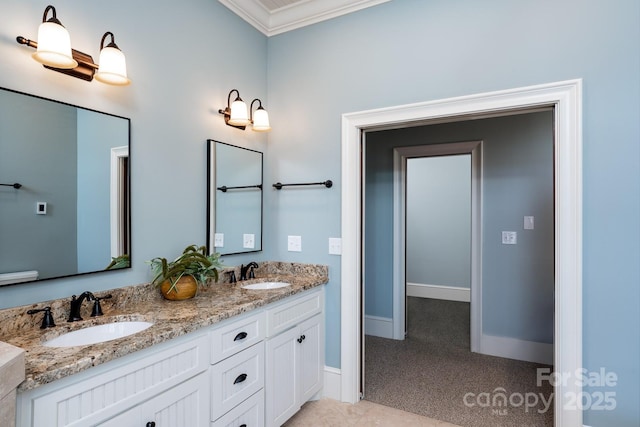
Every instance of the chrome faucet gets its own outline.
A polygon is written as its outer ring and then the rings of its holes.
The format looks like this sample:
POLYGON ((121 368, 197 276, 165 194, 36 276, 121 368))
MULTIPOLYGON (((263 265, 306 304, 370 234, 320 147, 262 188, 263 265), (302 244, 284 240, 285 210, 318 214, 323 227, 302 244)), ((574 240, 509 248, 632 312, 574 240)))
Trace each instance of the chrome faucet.
POLYGON ((254 268, 258 268, 258 264, 255 262, 251 262, 245 266, 241 264, 240 273, 240 280, 247 280, 247 271, 249 274, 249 279, 255 278, 254 268))
POLYGON ((83 320, 80 314, 80 311, 82 303, 85 299, 91 301, 96 299, 94 295, 88 291, 84 291, 77 299, 74 294, 70 303, 70 312, 68 322, 71 322, 83 320))

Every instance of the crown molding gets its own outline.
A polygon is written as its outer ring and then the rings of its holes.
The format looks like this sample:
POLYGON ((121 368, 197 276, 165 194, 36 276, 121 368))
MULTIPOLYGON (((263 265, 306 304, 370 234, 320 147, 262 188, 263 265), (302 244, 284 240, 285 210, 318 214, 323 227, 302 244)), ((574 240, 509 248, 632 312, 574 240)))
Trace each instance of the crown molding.
POLYGON ((390 1, 391 0, 303 0, 294 4, 270 11, 257 0, 218 0, 225 6, 267 36, 272 36, 343 15, 390 1))

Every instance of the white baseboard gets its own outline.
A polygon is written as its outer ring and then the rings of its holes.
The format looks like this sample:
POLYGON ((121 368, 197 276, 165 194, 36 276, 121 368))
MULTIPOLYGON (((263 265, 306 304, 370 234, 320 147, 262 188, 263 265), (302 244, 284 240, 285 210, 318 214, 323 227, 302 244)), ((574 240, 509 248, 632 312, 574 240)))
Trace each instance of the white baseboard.
POLYGON ((377 316, 365 315, 365 335, 377 336, 378 337, 393 339, 393 319, 380 317, 377 316))
POLYGON ((447 286, 412 283, 407 283, 407 296, 414 297, 438 299, 445 300, 466 302, 470 302, 470 288, 447 286))
POLYGON ((324 384, 322 394, 322 398, 328 398, 336 400, 340 402, 342 398, 341 391, 341 370, 333 367, 325 366, 324 369, 324 384))
POLYGON ((494 356, 544 364, 553 365, 554 348, 553 344, 542 343, 522 340, 508 337, 501 337, 482 334, 479 353, 494 356))

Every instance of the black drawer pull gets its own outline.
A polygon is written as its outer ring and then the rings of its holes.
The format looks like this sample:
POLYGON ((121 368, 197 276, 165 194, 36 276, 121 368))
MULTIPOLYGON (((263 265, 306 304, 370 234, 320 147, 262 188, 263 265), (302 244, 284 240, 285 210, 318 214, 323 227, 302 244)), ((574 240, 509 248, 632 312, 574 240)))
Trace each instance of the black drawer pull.
POLYGON ((245 424, 243 424, 238 427, 247 427, 247 425, 245 424))
POLYGON ((242 382, 246 380, 247 376, 247 374, 240 374, 235 380, 233 384, 237 384, 242 382))
POLYGON ((156 423, 154 422, 147 422, 146 427, 155 427, 156 425, 156 423))
POLYGON ((248 334, 245 332, 239 332, 234 339, 234 341, 242 340, 246 338, 248 334))

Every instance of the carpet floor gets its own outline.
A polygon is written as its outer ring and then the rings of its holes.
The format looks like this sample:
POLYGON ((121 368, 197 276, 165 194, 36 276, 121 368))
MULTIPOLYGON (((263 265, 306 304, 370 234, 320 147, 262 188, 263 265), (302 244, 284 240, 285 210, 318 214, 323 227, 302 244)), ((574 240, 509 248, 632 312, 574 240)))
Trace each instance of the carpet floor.
POLYGON ((408 321, 407 339, 401 341, 369 336, 365 336, 365 400, 466 427, 544 427, 553 426, 553 388, 546 382, 537 386, 537 368, 551 368, 550 366, 478 354, 470 352, 470 322, 469 303, 409 297, 407 305, 408 321))

